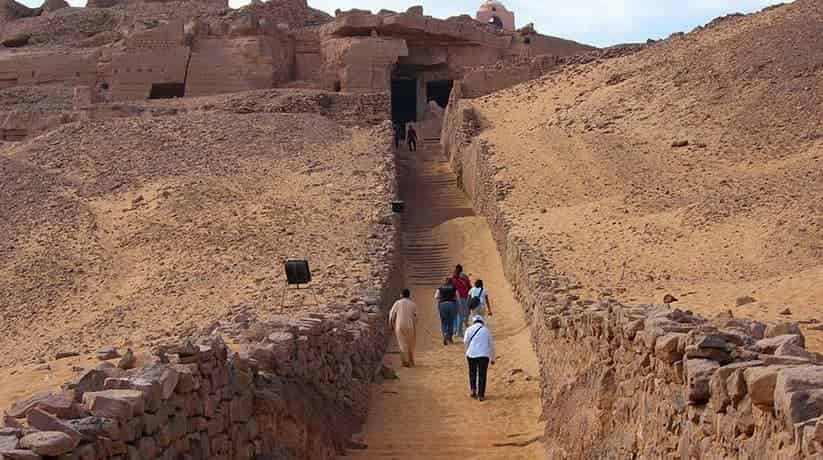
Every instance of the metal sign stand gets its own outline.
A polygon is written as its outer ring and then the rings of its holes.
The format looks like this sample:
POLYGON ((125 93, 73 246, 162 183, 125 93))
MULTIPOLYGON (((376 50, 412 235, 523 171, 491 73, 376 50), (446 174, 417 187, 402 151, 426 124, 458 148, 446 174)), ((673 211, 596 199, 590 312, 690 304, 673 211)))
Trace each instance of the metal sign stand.
POLYGON ((286 305, 285 300, 287 291, 301 291, 300 284, 296 284, 294 288, 290 288, 289 282, 285 280, 283 289, 281 293, 281 300, 280 304, 281 308, 285 307, 308 306, 315 306, 319 304, 316 293, 313 288, 310 284, 305 285, 303 291, 307 290, 311 293, 315 303, 302 303, 291 305, 286 305))

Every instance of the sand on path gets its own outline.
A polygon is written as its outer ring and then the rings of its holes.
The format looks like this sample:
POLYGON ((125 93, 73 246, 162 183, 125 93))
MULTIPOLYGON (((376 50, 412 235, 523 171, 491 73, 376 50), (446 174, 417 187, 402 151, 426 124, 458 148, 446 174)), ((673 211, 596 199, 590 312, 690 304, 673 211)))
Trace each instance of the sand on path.
POLYGON ((453 174, 436 146, 427 146, 417 157, 400 161, 401 189, 406 205, 404 232, 407 283, 419 308, 417 367, 409 369, 401 367, 395 344, 385 358, 386 364, 396 370, 399 378, 373 385, 369 417, 359 440, 368 447, 362 450, 351 450, 348 455, 355 458, 437 458, 530 459, 543 457, 541 410, 538 362, 533 350, 523 312, 504 276, 500 257, 485 219, 473 215, 468 201, 456 187, 453 174), (444 347, 439 331, 439 318, 433 298, 438 283, 456 263, 462 263, 473 279, 482 278, 491 298, 494 314, 489 323, 497 343, 498 359, 495 366, 490 367, 486 402, 482 403, 469 398, 467 371, 462 342, 444 347))

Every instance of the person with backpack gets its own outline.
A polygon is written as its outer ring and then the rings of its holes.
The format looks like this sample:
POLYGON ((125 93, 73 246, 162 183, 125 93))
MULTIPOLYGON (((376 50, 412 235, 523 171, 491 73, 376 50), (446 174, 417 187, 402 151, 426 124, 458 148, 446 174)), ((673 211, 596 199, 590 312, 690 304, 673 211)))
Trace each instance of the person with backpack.
POLYGON ((454 331, 456 336, 462 337, 470 314, 468 307, 469 293, 471 286, 471 282, 468 276, 464 273, 462 265, 457 264, 452 277, 452 283, 457 292, 457 315, 455 321, 455 326, 454 331))
POLYGON ((456 291, 451 278, 447 278, 442 286, 438 288, 435 294, 435 298, 438 303, 438 308, 441 321, 441 330, 443 337, 443 343, 446 345, 453 343, 454 327, 455 319, 457 314, 456 291))
POLYGON ((475 281, 474 286, 469 292, 468 308, 470 312, 469 315, 479 315, 485 318, 488 324, 488 317, 493 316, 492 308, 490 300, 489 300, 487 291, 485 290, 483 280, 479 279, 475 281))
POLYGON ((476 314, 472 320, 473 324, 465 331, 464 338, 464 343, 466 350, 465 354, 467 358, 469 373, 469 384, 471 392, 471 397, 477 399, 482 402, 485 398, 488 366, 495 364, 495 345, 493 337, 490 330, 486 326, 482 317, 476 314))

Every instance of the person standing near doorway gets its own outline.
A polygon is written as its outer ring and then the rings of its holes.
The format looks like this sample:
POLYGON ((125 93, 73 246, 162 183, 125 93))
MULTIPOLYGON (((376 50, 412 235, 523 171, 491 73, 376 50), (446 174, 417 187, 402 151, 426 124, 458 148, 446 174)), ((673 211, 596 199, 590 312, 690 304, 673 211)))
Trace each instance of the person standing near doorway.
POLYGON ((438 304, 438 308, 441 321, 441 332, 443 336, 443 343, 446 345, 453 343, 454 325, 457 312, 456 295, 456 291, 451 278, 447 278, 442 286, 438 288, 435 294, 435 298, 438 304))
POLYGON ((456 300, 458 309, 455 324, 455 335, 462 337, 465 329, 469 314, 468 303, 469 294, 471 286, 471 282, 468 276, 464 273, 462 265, 457 264, 452 277, 452 282, 457 292, 457 298, 456 300))
POLYGON ((402 127, 401 123, 397 122, 396 121, 393 125, 393 130, 395 150, 398 150, 401 142, 402 127))
POLYGON ((469 372, 469 384, 471 392, 471 397, 477 399, 482 402, 485 398, 487 375, 489 365, 495 363, 495 346, 493 337, 490 330, 486 326, 482 317, 476 314, 472 320, 473 324, 465 332, 464 341, 469 372))
POLYGON ((417 138, 417 134, 414 125, 409 125, 407 133, 407 140, 409 151, 415 152, 416 150, 417 138))
POLYGON ((389 323, 395 332, 396 338, 401 354, 401 359, 403 367, 415 367, 415 362, 414 355, 416 344, 417 306, 410 298, 412 293, 407 289, 403 289, 402 294, 402 298, 395 302, 390 311, 389 316, 389 323))

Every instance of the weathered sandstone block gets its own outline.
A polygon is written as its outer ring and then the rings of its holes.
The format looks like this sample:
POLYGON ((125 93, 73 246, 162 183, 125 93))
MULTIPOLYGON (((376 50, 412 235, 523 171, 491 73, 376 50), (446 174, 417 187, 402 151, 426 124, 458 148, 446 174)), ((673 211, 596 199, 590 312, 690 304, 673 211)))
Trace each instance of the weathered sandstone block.
POLYGON ((125 420, 129 419, 135 415, 141 415, 144 411, 143 393, 136 390, 104 390, 104 391, 84 393, 83 400, 86 408, 95 416, 112 418, 120 420, 125 420))
POLYGON ((29 426, 42 431, 56 431, 61 432, 69 436, 77 444, 83 439, 83 435, 66 422, 38 408, 33 408, 27 415, 27 419, 29 426))
POLYGON ((20 439, 20 447, 24 449, 28 449, 39 455, 55 457, 68 452, 75 448, 77 444, 70 436, 63 432, 51 431, 41 431, 29 434, 20 439))
POLYGON ((710 379, 712 375, 720 366, 717 362, 705 359, 686 359, 685 366, 688 399, 693 404, 703 404, 709 401, 710 395, 710 379))
POLYGON ((756 347, 761 353, 772 354, 783 344, 792 344, 803 349, 805 341, 802 335, 791 334, 789 335, 780 335, 760 340, 756 342, 756 347))

